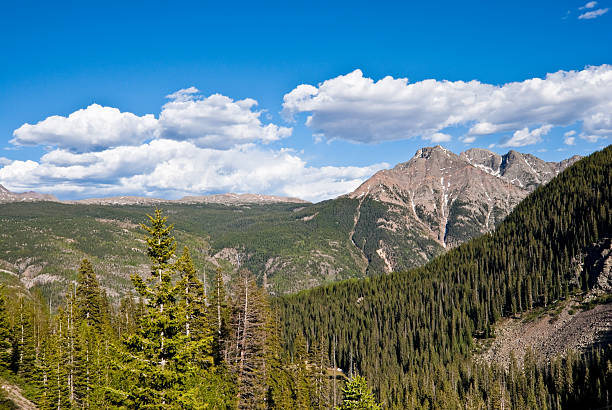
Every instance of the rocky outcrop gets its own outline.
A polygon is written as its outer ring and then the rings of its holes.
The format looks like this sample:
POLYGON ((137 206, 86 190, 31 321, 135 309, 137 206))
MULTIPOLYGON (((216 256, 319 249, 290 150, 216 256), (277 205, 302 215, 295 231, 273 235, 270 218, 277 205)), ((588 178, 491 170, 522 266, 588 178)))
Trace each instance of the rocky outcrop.
POLYGON ((612 293, 612 240, 607 238, 592 247, 585 260, 585 269, 588 269, 591 289, 592 288, 595 293, 612 293))
POLYGON ((461 153, 460 157, 472 165, 492 175, 503 179, 518 187, 532 191, 540 185, 548 182, 566 168, 581 158, 577 155, 560 162, 547 162, 530 154, 523 154, 513 150, 504 155, 500 155, 485 149, 475 148, 461 153))
POLYGON ((520 364, 529 348, 538 360, 546 361, 556 356, 565 354, 569 351, 583 351, 602 344, 612 342, 612 303, 597 305, 592 309, 582 310, 576 300, 572 300, 557 314, 544 314, 532 320, 510 318, 501 320, 495 327, 495 338, 489 347, 477 355, 477 359, 506 366, 510 365, 512 355, 520 364))

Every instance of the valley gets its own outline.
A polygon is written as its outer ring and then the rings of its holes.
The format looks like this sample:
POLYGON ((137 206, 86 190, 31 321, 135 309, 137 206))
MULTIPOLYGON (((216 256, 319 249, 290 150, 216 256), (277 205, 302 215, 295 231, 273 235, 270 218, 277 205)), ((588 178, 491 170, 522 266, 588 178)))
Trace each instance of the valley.
POLYGON ((61 202, 54 197, 30 193, 14 194, 5 189, 0 197, 0 221, 4 227, 0 244, 0 268, 15 273, 27 289, 37 289, 56 306, 70 280, 74 280, 79 260, 87 257, 101 273, 103 287, 111 298, 118 298, 130 288, 129 274, 146 272, 146 256, 138 246, 142 233, 139 225, 158 207, 165 210, 173 219, 178 237, 192 249, 194 262, 209 285, 217 267, 223 267, 231 277, 240 263, 254 272, 258 281, 272 295, 286 294, 350 278, 360 278, 421 266, 436 256, 472 238, 494 229, 517 204, 538 186, 545 183, 578 159, 577 157, 558 163, 548 163, 533 156, 512 151, 503 156, 481 149, 473 149, 457 155, 438 146, 421 149, 407 162, 375 174, 353 192, 335 199, 313 204, 294 198, 246 194, 227 194, 184 198, 174 201, 140 197, 120 197, 61 202))

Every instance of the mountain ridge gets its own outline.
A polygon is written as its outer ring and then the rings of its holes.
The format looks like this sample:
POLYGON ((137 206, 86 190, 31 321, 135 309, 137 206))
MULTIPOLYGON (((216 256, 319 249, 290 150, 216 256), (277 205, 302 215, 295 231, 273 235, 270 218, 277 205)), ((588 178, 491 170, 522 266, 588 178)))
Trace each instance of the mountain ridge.
MULTIPOLYGON (((472 237, 492 230, 517 204, 537 187, 546 183, 580 158, 576 156, 559 162, 546 162, 530 154, 523 154, 513 151, 500 155, 488 150, 478 148, 465 151, 458 155, 438 145, 419 149, 409 161, 401 163, 390 169, 379 171, 346 197, 361 200, 368 197, 388 205, 389 211, 384 219, 387 225, 413 227, 419 230, 445 248, 453 247, 472 237)), ((381 247, 379 253, 392 254, 392 250, 381 247)), ((393 262, 385 261, 385 265, 395 267, 393 262)))
MULTIPOLYGON (((530 190, 499 176, 492 175, 472 163, 485 163, 494 154, 483 149, 481 161, 473 152, 470 161, 440 147, 425 147, 408 161, 377 173, 352 193, 315 204, 300 201, 288 202, 288 198, 257 195, 222 194, 204 197, 188 197, 173 201, 136 197, 120 197, 72 202, 3 204, 0 217, 5 227, 6 240, 0 242, 0 263, 6 261, 5 269, 18 273, 28 283, 46 285, 49 276, 64 281, 78 254, 100 264, 100 271, 109 274, 109 292, 118 295, 129 277, 126 269, 143 262, 140 248, 126 252, 118 246, 140 236, 138 227, 147 213, 157 206, 170 213, 176 222, 177 232, 200 250, 193 255, 200 267, 208 264, 207 272, 214 272, 214 265, 222 261, 230 271, 236 271, 240 263, 257 274, 258 281, 273 295, 291 293, 323 284, 351 278, 358 278, 421 266, 433 258, 467 240, 492 230, 530 190), (107 243, 106 255, 117 256, 105 261, 93 252, 93 244, 107 243), (62 260, 52 257, 58 254, 66 255, 62 260)), ((509 171, 511 164, 522 159, 516 154, 506 159, 505 175, 515 177, 521 173, 509 171)), ((548 171, 555 172, 563 166, 552 164, 537 179, 544 182, 548 171)), ((61 291, 59 281, 49 292, 61 291)), ((529 180, 526 176, 520 182, 526 186, 529 180)), ((538 165, 535 159, 527 159, 531 164, 538 165)))
POLYGON ((0 184, 0 203, 26 201, 48 201, 68 204, 101 205, 146 205, 166 203, 179 203, 192 204, 202 203, 235 205, 258 204, 289 203, 297 203, 310 204, 310 202, 299 198, 270 195, 246 193, 228 193, 205 195, 198 195, 185 196, 177 200, 139 196, 117 196, 111 197, 89 198, 77 200, 59 200, 54 194, 46 194, 30 191, 19 193, 10 191, 0 184))
POLYGON ((42 194, 34 191, 30 191, 19 193, 14 192, 10 191, 2 185, 0 183, 0 203, 8 202, 39 201, 52 201, 56 202, 59 201, 54 195, 50 194, 42 194))
MULTIPOLYGON (((546 341, 540 344, 528 341, 536 352, 526 359, 526 369, 534 369, 534 354, 551 352, 556 358, 555 368, 560 370, 564 364, 557 355, 567 347, 587 350, 602 342, 609 342, 612 328, 610 324, 610 258, 612 163, 612 145, 574 164, 549 183, 527 196, 491 234, 482 235, 452 249, 420 268, 324 286, 276 299, 283 325, 282 338, 288 351, 294 351, 298 339, 333 347, 326 358, 334 361, 336 367, 363 375, 372 383, 374 394, 390 408, 460 408, 472 399, 473 386, 488 377, 487 373, 479 374, 464 366, 482 346, 486 348, 495 338, 501 318, 512 318, 524 315, 525 324, 532 327, 533 340, 542 335, 541 324, 547 325, 546 341), (607 296, 588 302, 589 294, 599 287, 607 296), (542 312, 549 316, 531 326, 527 320, 542 312), (575 302, 586 311, 577 313, 570 310, 575 302)), ((552 392, 557 386, 557 374, 547 369, 552 392)), ((506 341, 514 342, 526 329, 522 328, 506 337, 506 341)), ((515 403, 507 408, 545 408, 541 406, 515 403)), ((515 365, 502 378, 516 380, 515 365)), ((492 356, 501 356, 494 346, 492 356)), ((591 391, 583 397, 594 397, 591 391)))
POLYGON ((234 205, 249 204, 293 203, 298 203, 309 204, 310 202, 298 198, 259 194, 245 193, 240 194, 232 193, 225 193, 221 194, 216 194, 196 196, 186 196, 175 200, 136 196, 121 196, 113 197, 91 198, 72 201, 61 201, 66 203, 79 204, 118 205, 125 205, 167 203, 176 203, 193 204, 202 203, 234 205))

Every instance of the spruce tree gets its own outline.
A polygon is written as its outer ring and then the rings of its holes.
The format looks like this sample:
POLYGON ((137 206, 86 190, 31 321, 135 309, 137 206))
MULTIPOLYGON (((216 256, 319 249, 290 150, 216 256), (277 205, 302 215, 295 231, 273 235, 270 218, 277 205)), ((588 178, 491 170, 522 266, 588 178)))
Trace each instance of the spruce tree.
POLYGON ((269 324, 267 334, 266 358, 267 368, 268 384, 267 399, 268 408, 280 409, 295 408, 295 402, 293 393, 295 389, 292 382, 292 376, 288 370, 289 369, 287 357, 282 350, 280 339, 280 327, 279 323, 278 312, 274 312, 268 319, 269 324))
POLYGON ((152 262, 150 279, 146 281, 136 274, 132 275, 132 280, 136 289, 145 302, 145 311, 140 320, 140 327, 136 333, 125 338, 127 367, 135 377, 128 393, 127 406, 134 407, 164 408, 177 405, 184 387, 187 375, 184 362, 187 358, 182 350, 186 341, 182 326, 176 292, 172 283, 172 275, 174 268, 172 261, 175 255, 176 242, 171 233, 173 227, 166 224, 167 218, 157 209, 154 216, 149 216, 150 225, 141 225, 146 231, 147 253, 152 262))
POLYGON ((6 310, 5 300, 3 294, 4 288, 3 285, 0 289, 0 368, 7 369, 11 366, 12 352, 12 342, 11 331, 6 310))
POLYGON ((13 362, 12 366, 18 375, 28 382, 35 383, 37 379, 36 358, 35 318, 33 310, 33 304, 22 296, 18 300, 18 308, 16 320, 13 331, 14 338, 13 357, 13 362))
POLYGON ((341 405, 336 409, 343 410, 367 409, 370 410, 380 410, 381 406, 376 402, 372 393, 367 384, 365 378, 359 375, 356 375, 347 382, 343 389, 343 400, 341 405))
POLYGON ((179 305, 181 321, 183 322, 182 330, 186 336, 187 344, 184 348, 190 356, 192 364, 204 369, 213 364, 213 358, 211 353, 212 347, 212 341, 213 337, 207 315, 207 303, 203 283, 198 277, 191 258, 189 250, 185 247, 181 256, 176 263, 176 269, 179 275, 179 280, 176 286, 179 297, 179 305))
POLYGON ((78 318, 86 321, 87 325, 94 326, 99 329, 104 320, 102 295, 98 281, 94 272, 92 264, 86 259, 82 259, 77 278, 76 299, 76 306, 78 310, 78 318))
POLYGON ((209 309, 209 314, 213 336, 213 354, 216 364, 228 363, 228 346, 230 339, 231 308, 228 302, 223 277, 222 271, 219 267, 216 272, 215 280, 213 289, 211 293, 209 309))

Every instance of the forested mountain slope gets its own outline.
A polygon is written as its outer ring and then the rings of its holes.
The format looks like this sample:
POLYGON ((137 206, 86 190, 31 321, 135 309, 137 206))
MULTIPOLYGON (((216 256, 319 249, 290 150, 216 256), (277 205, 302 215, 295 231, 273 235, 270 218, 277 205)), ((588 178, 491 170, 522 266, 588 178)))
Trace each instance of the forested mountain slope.
MULTIPOLYGON (((177 239, 191 248, 194 262, 202 274, 206 274, 209 287, 216 268, 221 265, 229 276, 236 271, 239 263, 257 273, 259 284, 267 283, 268 290, 273 293, 290 292, 337 280, 363 275, 367 263, 348 238, 352 224, 352 213, 345 211, 355 202, 347 199, 321 205, 317 220, 304 220, 303 204, 290 203, 237 205, 207 204, 157 204, 173 218, 177 239)), ((137 243, 142 242, 142 231, 138 225, 146 220, 146 214, 152 214, 156 206, 131 205, 127 206, 79 205, 48 202, 0 203, 0 268, 14 274, 27 288, 39 289, 57 305, 68 282, 75 279, 75 270, 82 258, 88 258, 99 272, 103 287, 111 297, 120 296, 129 288, 129 274, 145 272, 147 257, 137 243)))
POLYGON ((232 276, 240 265, 247 267, 256 274, 258 283, 274 295, 289 293, 349 278, 360 278, 385 272, 419 266, 453 246, 494 228, 513 207, 538 184, 544 183, 577 158, 558 163, 545 162, 529 155, 513 152, 500 156, 486 150, 470 150, 458 156, 440 147, 422 148, 410 161, 375 175, 352 194, 316 204, 309 204, 295 199, 254 195, 217 195, 169 201, 148 198, 126 197, 87 200, 76 203, 30 202, 40 196, 28 196, 28 203, 17 199, 22 197, 0 188, 0 218, 3 228, 0 234, 0 268, 16 274, 27 288, 40 289, 56 306, 68 281, 74 280, 74 270, 82 258, 89 259, 100 274, 103 287, 112 298, 123 294, 129 286, 129 274, 146 270, 146 256, 133 243, 141 238, 139 225, 157 206, 168 212, 175 224, 177 237, 192 249, 194 262, 210 282, 212 272, 220 265, 232 276))
MULTIPOLYGON (((437 407, 450 408, 471 398, 486 397, 485 393, 478 393, 483 384, 460 360, 470 357, 475 338, 493 337, 493 324, 503 316, 510 316, 538 307, 547 307, 574 294, 587 291, 591 285, 588 269, 576 269, 576 259, 591 245, 612 235, 612 216, 610 210, 612 187, 612 145, 574 164, 546 185, 538 188, 517 206, 495 231, 470 241, 433 260, 424 267, 404 272, 339 283, 276 299, 284 327, 283 336, 289 350, 293 349, 293 341, 300 335, 313 342, 321 340, 328 346, 330 360, 334 354, 340 368, 363 374, 373 384, 378 397, 389 406, 401 408, 437 402, 437 407)), ((580 396, 577 390, 574 396, 562 400, 572 400, 580 396)))

